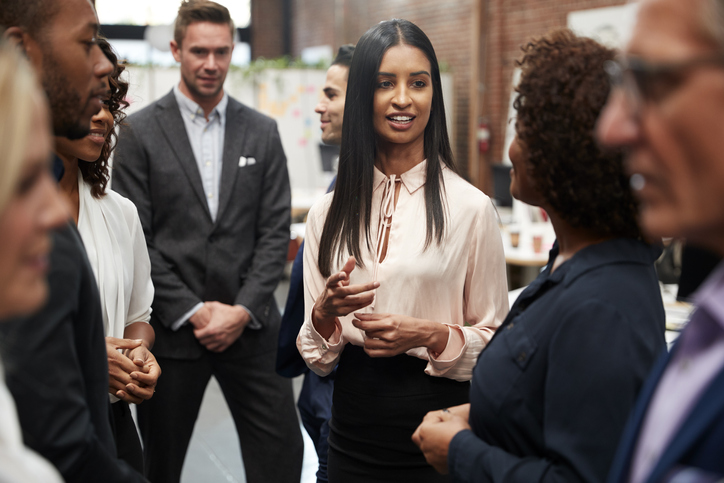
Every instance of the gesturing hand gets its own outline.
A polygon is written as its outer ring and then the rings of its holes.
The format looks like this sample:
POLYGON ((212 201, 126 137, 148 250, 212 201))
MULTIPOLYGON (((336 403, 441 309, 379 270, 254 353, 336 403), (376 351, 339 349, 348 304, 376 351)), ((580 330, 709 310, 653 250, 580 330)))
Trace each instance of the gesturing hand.
POLYGON ((236 305, 233 306, 214 301, 204 303, 204 307, 210 309, 210 318, 206 324, 199 328, 194 327, 194 334, 201 344, 205 346, 208 350, 215 352, 222 352, 240 337, 251 318, 247 311, 243 307, 236 305))
POLYGON ((463 430, 470 429, 468 422, 469 403, 446 410, 431 411, 425 417, 412 436, 412 440, 422 451, 427 462, 440 473, 444 474, 448 473, 448 450, 451 441, 457 433, 463 430))
POLYGON ((390 314, 373 314, 355 313, 356 319, 352 321, 354 326, 364 331, 366 335, 364 350, 370 357, 390 357, 406 352, 413 347, 426 347, 430 352, 441 353, 446 347, 449 335, 447 326, 443 324, 402 315, 390 314))
POLYGON ((341 272, 331 275, 328 279, 324 291, 320 294, 315 303, 312 315, 315 328, 324 338, 329 338, 334 331, 335 319, 362 309, 372 303, 374 299, 374 290, 380 286, 379 282, 371 282, 366 284, 350 285, 349 278, 355 267, 356 262, 354 257, 349 257, 341 272))

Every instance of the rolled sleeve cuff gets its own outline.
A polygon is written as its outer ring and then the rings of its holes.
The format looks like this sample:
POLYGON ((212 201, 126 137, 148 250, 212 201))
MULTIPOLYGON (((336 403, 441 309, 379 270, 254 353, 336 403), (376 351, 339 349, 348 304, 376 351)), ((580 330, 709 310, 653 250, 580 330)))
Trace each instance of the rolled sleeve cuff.
POLYGON ((335 319, 335 330, 328 340, 321 336, 315 329, 311 320, 305 320, 297 340, 297 346, 300 353, 307 364, 315 373, 323 376, 329 374, 336 364, 336 362, 345 344, 342 337, 342 329, 340 319, 335 319))
POLYGON ((463 329, 457 325, 447 324, 449 332, 448 342, 442 353, 435 357, 429 351, 428 364, 425 371, 428 375, 440 377, 442 376, 459 381, 467 381, 471 379, 472 375, 472 370, 477 360, 477 356, 482 348, 480 350, 470 351, 470 343, 463 329), (474 358, 471 353, 474 352, 474 358))
POLYGON ((190 310, 184 314, 171 325, 171 330, 175 331, 179 330, 181 327, 187 323, 191 316, 193 316, 204 304, 203 302, 199 302, 190 310))

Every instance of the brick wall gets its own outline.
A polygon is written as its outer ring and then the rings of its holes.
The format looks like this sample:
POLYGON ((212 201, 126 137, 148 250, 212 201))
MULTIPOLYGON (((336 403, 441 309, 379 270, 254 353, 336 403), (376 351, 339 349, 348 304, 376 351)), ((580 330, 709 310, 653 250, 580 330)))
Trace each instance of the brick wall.
POLYGON ((256 59, 260 57, 271 58, 276 58, 285 54, 284 37, 284 0, 251 0, 251 55, 252 59, 256 59))
POLYGON ((335 20, 335 0, 295 0, 292 7, 292 55, 298 56, 303 48, 322 45, 331 45, 335 52, 339 45, 336 43, 335 20))
POLYGON ((483 53, 486 67, 483 81, 486 87, 482 102, 481 112, 489 119, 493 136, 490 150, 483 163, 500 161, 503 157, 505 131, 507 120, 512 78, 516 60, 521 56, 520 46, 533 37, 542 35, 552 29, 566 26, 568 12, 625 4, 625 0, 489 0, 485 25, 487 49, 483 53))

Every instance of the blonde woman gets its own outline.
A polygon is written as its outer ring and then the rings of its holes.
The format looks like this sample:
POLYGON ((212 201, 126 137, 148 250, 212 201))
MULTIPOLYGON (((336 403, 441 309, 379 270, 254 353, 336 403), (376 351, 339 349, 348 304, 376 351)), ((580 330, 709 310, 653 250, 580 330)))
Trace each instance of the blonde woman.
MULTIPOLYGON (((60 226, 67 220, 67 214, 49 170, 49 162, 52 142, 47 105, 29 66, 10 46, 0 45, 0 245, 0 319, 29 314, 40 308, 47 298, 48 290, 46 276, 51 245, 50 230, 60 226)), ((15 405, 5 384, 2 365, 0 365, 0 482, 62 482, 56 470, 46 461, 23 445, 15 405)), ((11 342, 2 340, 0 348, 11 342)))

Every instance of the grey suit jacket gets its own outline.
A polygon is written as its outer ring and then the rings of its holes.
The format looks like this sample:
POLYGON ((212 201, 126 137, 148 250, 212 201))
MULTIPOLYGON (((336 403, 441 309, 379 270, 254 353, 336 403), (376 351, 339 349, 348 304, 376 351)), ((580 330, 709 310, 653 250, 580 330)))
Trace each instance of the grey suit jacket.
POLYGON ((269 350, 275 343, 280 317, 273 295, 285 263, 289 239, 290 209, 290 189, 285 157, 275 121, 230 98, 228 102, 218 211, 215 223, 211 218, 197 165, 174 94, 170 93, 129 118, 120 133, 114 161, 112 188, 136 203, 148 245, 155 291, 152 320, 156 335, 155 355, 189 360, 200 357, 206 349, 198 343, 189 324, 174 332, 169 326, 201 301, 217 301, 228 304, 240 304, 248 308, 263 326, 261 330, 245 330, 241 338, 227 350, 239 350, 242 345, 245 354, 269 350), (239 166, 240 156, 256 158, 256 163, 239 166))

